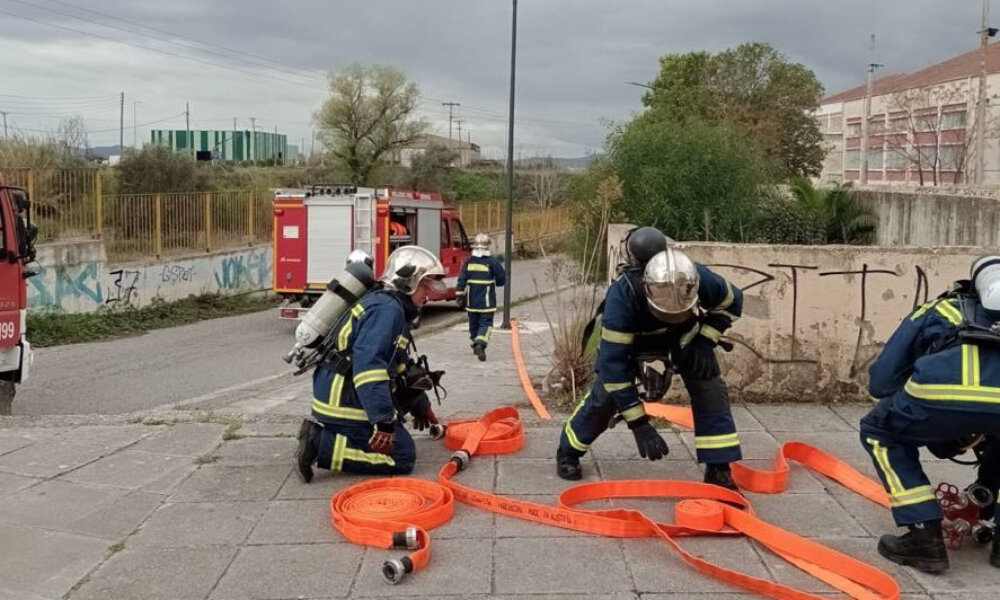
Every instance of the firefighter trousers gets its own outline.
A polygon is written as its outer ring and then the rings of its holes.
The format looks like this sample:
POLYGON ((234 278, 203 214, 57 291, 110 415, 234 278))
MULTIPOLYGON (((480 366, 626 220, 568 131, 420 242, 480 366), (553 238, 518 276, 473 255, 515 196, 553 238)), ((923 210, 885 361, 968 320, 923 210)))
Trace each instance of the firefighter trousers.
POLYGON ((480 345, 487 348, 492 332, 495 312, 481 312, 469 310, 468 313, 470 338, 472 346, 480 345))
MULTIPOLYGON (((690 396, 695 428, 696 459, 700 463, 717 464, 737 461, 742 458, 740 445, 731 410, 726 383, 722 377, 706 380, 698 380, 686 375, 681 375, 690 396)), ((560 452, 579 457, 583 456, 596 439, 607 429, 617 410, 617 406, 603 387, 599 377, 594 383, 591 391, 579 401, 573 413, 564 426, 559 445, 560 452)))
POLYGON ((313 416, 322 426, 317 463, 320 468, 347 473, 382 475, 407 474, 413 470, 416 457, 414 441, 401 422, 395 424, 395 441, 393 449, 390 455, 370 452, 369 440, 373 433, 375 427, 366 421, 349 422, 344 420, 332 420, 313 413, 313 416))
MULTIPOLYGON (((929 445, 944 444, 965 436, 1000 431, 1000 412, 957 410, 949 407, 947 401, 940 401, 940 407, 928 407, 916 403, 902 391, 881 400, 860 420, 860 436, 862 444, 872 458, 877 473, 889 496, 893 518, 899 526, 943 518, 932 486, 920 463, 919 449, 929 445)), ((987 462, 980 469, 980 478, 995 479, 998 467, 994 462, 1000 459, 995 451, 986 453, 987 462)))

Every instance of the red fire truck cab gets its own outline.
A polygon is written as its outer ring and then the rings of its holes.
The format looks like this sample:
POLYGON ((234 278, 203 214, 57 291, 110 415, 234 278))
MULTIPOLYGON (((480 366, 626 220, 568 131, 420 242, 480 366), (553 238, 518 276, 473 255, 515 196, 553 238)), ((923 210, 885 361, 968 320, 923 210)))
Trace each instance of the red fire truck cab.
POLYGON ((15 391, 15 385, 27 380, 32 360, 32 352, 26 336, 27 296, 27 277, 33 275, 26 267, 34 258, 34 227, 31 223, 28 196, 24 189, 5 185, 5 179, 0 174, 0 415, 10 415, 15 391))
POLYGON ((391 252, 400 246, 417 245, 432 251, 441 259, 446 271, 447 291, 431 300, 453 300, 459 272, 470 251, 469 239, 455 209, 445 204, 439 194, 381 188, 364 188, 346 185, 316 185, 301 189, 282 189, 275 192, 273 203, 274 235, 273 241, 274 259, 273 290, 286 300, 279 313, 282 319, 297 319, 324 291, 328 282, 343 270, 350 252, 359 248, 374 257, 376 275, 380 275, 391 252))

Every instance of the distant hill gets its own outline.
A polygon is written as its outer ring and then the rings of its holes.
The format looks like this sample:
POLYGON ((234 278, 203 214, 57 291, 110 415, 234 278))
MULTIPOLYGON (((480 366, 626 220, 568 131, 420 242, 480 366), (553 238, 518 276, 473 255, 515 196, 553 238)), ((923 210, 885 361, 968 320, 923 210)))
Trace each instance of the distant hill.
POLYGON ((107 160, 111 155, 120 156, 121 154, 121 147, 117 145, 112 146, 89 147, 86 154, 91 157, 98 157, 107 160))

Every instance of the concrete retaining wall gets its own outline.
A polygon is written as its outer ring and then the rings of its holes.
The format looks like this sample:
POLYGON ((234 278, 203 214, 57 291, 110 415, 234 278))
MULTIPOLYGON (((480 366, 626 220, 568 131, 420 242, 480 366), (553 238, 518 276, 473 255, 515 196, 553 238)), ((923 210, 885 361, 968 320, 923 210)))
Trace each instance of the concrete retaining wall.
POLYGON ((883 246, 976 246, 993 247, 1000 246, 1000 199, 984 196, 948 195, 931 193, 869 189, 856 192, 861 203, 870 209, 879 219, 877 243, 883 246))
POLYGON ((270 289, 273 259, 271 247, 266 246, 158 261, 150 261, 121 265, 109 265, 101 241, 79 241, 40 245, 38 249, 38 260, 41 267, 41 274, 29 279, 28 292, 29 307, 35 309, 55 309, 72 313, 92 312, 103 309, 149 306, 154 300, 175 301, 194 295, 212 293, 229 294, 270 289))
MULTIPOLYGON (((970 264, 981 249, 960 247, 936 249, 829 246, 775 246, 690 243, 677 245, 699 262, 707 265, 745 290, 744 315, 727 334, 737 344, 732 354, 720 353, 720 360, 735 396, 747 399, 840 401, 866 399, 867 369, 899 322, 914 309, 946 289, 954 280, 967 277, 970 264)), ((621 228, 613 228, 609 248, 616 248, 621 228)))

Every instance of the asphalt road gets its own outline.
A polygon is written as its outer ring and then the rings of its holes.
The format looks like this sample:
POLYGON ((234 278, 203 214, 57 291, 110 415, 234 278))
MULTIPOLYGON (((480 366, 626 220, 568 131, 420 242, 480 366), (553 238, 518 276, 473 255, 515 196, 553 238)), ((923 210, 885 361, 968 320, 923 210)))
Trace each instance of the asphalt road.
MULTIPOLYGON (((147 333, 143 335, 98 342, 37 349, 30 380, 18 388, 13 407, 14 415, 79 414, 118 414, 184 401, 289 372, 291 368, 280 359, 292 347, 295 322, 278 320, 276 309, 245 315, 211 320, 147 333)), ((542 290, 550 286, 545 274, 548 263, 543 260, 515 261, 512 297, 516 299, 535 293, 531 275, 536 275, 542 290)), ((428 328, 460 313, 453 305, 427 307, 421 326, 428 328)))

